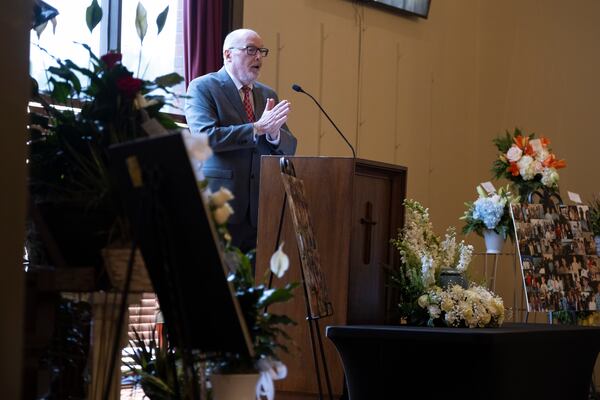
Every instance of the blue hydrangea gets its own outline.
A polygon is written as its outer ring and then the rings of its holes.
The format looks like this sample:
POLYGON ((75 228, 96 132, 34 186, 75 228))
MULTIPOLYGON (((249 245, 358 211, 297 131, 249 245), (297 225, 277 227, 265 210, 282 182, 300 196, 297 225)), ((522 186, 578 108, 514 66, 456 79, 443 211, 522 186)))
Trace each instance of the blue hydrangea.
POLYGON ((488 229, 494 229, 502 217, 504 212, 504 205, 488 197, 486 197, 477 199, 474 204, 473 215, 473 219, 478 219, 484 222, 484 223, 488 229))

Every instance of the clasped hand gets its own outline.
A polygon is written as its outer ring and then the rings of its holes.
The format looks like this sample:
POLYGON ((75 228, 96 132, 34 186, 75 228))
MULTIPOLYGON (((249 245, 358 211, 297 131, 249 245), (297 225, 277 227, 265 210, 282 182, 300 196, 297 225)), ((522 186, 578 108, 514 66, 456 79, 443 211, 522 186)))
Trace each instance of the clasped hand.
POLYGON ((275 105, 275 100, 270 97, 267 101, 265 109, 259 120, 255 122, 254 126, 256 129, 257 135, 262 135, 267 134, 271 140, 276 140, 278 136, 280 128, 287 120, 291 107, 291 103, 285 99, 275 105))

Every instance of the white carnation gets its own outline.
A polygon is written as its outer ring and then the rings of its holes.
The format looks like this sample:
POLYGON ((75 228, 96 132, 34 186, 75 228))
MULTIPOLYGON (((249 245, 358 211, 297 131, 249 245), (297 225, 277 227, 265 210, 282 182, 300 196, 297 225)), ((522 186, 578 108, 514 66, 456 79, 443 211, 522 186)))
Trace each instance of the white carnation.
POLYGON ((559 175, 555 168, 545 168, 542 173, 542 177, 541 181, 544 186, 549 187, 554 187, 558 184, 559 176, 559 175))
POLYGON ((533 163, 534 160, 531 156, 525 155, 517 162, 517 167, 519 168, 519 172, 521 176, 524 180, 530 180, 534 178, 535 174, 535 169, 533 163))

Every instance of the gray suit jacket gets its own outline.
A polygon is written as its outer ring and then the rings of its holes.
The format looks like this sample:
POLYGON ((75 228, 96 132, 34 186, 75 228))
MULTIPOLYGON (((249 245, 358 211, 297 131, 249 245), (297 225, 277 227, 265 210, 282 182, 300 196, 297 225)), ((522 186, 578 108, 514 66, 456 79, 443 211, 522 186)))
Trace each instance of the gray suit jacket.
MULTIPOLYGON (((257 227, 258 212, 260 161, 261 155, 293 155, 296 149, 297 141, 285 124, 280 131, 280 142, 278 146, 271 145, 262 134, 254 143, 253 124, 248 121, 239 93, 225 69, 221 68, 218 72, 210 73, 190 81, 185 108, 186 119, 192 134, 206 134, 214 154, 203 166, 203 173, 208 178, 210 190, 216 191, 222 186, 231 190, 235 197, 231 204, 234 210, 229 222, 233 224, 241 223, 246 215, 246 210, 250 210, 250 222, 252 226, 257 227)), ((253 89, 253 97, 255 109, 255 119, 259 119, 263 112, 268 98, 274 98, 277 103, 279 98, 270 87, 256 82, 253 89)))

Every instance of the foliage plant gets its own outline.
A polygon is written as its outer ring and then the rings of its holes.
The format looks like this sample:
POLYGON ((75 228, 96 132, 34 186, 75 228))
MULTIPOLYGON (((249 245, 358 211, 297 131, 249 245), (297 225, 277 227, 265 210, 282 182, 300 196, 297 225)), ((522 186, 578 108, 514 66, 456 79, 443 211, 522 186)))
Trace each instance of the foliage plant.
POLYGON ((509 180, 517 189, 518 194, 524 199, 531 193, 540 189, 554 191, 558 189, 559 174, 557 170, 566 167, 566 161, 557 159, 549 146, 550 142, 546 137, 535 138, 535 133, 526 135, 519 128, 515 128, 513 132, 506 131, 505 135, 493 140, 499 153, 493 164, 492 173, 496 179, 504 178, 509 180))
MULTIPOLYGON (((47 68, 49 92, 39 94, 37 82, 32 79, 32 99, 42 104, 44 114, 31 112, 27 142, 29 149, 28 163, 29 167, 30 191, 34 202, 44 202, 77 204, 88 210, 103 210, 111 228, 119 228, 114 236, 126 235, 125 220, 116 191, 108 172, 108 148, 113 145, 177 129, 175 122, 160 110, 174 95, 170 88, 184 80, 179 74, 172 73, 149 80, 137 78, 121 61, 123 56, 117 52, 110 52, 100 57, 96 56, 87 45, 82 44, 89 54, 89 63, 85 66, 77 65, 73 61, 54 58, 56 64, 47 68)), ((96 0, 89 7, 86 20, 91 32, 103 16, 96 0)), ((147 25, 145 10, 138 10, 136 25, 147 25)), ((160 32, 165 22, 166 12, 164 18, 157 21, 160 32)), ((146 30, 137 30, 142 41, 146 30)))
POLYGON ((464 214, 460 219, 466 221, 462 229, 462 234, 467 234, 474 232, 482 237, 485 229, 493 230, 505 238, 508 237, 514 238, 514 228, 510 212, 510 208, 511 204, 516 204, 519 200, 518 196, 513 196, 509 190, 508 186, 499 188, 498 192, 488 193, 481 186, 477 186, 478 199, 472 202, 465 202, 467 209, 464 214))

